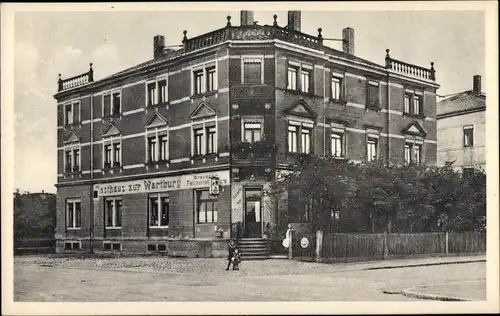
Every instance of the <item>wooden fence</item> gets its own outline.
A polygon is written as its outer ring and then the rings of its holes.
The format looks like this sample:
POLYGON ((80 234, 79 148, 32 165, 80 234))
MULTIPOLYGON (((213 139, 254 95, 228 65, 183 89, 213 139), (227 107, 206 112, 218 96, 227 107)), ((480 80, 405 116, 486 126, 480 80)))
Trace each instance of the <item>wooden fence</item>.
POLYGON ((486 232, 465 232, 463 233, 432 233, 398 234, 356 234, 344 233, 328 234, 323 237, 321 256, 326 259, 359 259, 366 258, 379 259, 391 257, 400 257, 418 255, 435 255, 484 253, 486 250, 486 232))

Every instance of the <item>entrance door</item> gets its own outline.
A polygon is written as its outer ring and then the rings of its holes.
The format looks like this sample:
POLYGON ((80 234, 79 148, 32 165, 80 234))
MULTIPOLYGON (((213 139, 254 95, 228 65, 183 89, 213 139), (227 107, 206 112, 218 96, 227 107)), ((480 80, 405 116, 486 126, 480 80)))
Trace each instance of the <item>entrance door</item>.
POLYGON ((261 217, 262 213, 261 204, 261 188, 246 188, 245 191, 245 237, 250 238, 262 238, 262 221, 261 217))

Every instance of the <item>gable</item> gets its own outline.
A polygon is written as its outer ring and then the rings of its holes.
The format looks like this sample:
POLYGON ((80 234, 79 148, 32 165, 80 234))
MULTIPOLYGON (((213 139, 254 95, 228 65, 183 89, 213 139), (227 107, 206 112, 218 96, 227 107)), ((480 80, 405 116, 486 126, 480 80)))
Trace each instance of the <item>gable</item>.
POLYGON ((214 116, 217 114, 215 110, 206 102, 202 101, 193 111, 190 116, 190 119, 197 119, 207 117, 214 116))
POLYGON ((316 118, 317 116, 316 112, 303 100, 299 100, 298 102, 294 103, 290 106, 285 109, 284 112, 288 114, 299 116, 312 118, 316 118))
POLYGON ((402 131, 403 134, 414 135, 418 136, 425 137, 427 133, 426 132, 421 125, 417 122, 414 122, 410 124, 405 128, 402 131))
POLYGON ((115 123, 109 123, 106 127, 101 134, 102 137, 108 137, 112 136, 121 135, 121 133, 118 128, 113 124, 115 123))
POLYGON ((155 112, 148 120, 146 123, 145 127, 147 128, 162 127, 168 125, 168 120, 158 112, 155 112))
POLYGON ((73 143, 80 142, 80 138, 72 131, 70 131, 63 142, 66 143, 73 143))

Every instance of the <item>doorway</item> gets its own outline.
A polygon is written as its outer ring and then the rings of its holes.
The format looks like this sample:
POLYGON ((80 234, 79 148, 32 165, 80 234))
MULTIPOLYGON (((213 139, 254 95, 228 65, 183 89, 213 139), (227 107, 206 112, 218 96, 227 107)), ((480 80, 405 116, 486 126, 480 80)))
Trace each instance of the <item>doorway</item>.
POLYGON ((262 238, 262 208, 261 203, 262 195, 261 188, 245 188, 245 223, 244 237, 249 238, 262 238))

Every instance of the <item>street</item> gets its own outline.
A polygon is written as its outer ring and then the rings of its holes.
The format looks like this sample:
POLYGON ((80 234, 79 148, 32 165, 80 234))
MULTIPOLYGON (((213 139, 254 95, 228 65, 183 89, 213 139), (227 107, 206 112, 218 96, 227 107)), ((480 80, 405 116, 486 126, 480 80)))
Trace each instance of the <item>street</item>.
POLYGON ((348 301, 414 301, 419 299, 396 294, 385 294, 384 291, 395 292, 411 289, 446 292, 453 296, 474 300, 486 300, 486 262, 463 263, 384 269, 365 270, 371 265, 364 263, 336 264, 322 264, 283 260, 247 261, 242 263, 240 271, 224 271, 226 262, 222 259, 178 259, 165 257, 98 259, 51 258, 39 256, 15 257, 14 266, 14 301, 62 302, 147 301, 348 301))

